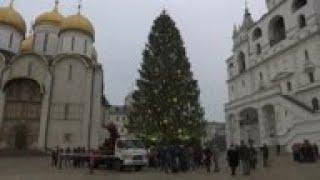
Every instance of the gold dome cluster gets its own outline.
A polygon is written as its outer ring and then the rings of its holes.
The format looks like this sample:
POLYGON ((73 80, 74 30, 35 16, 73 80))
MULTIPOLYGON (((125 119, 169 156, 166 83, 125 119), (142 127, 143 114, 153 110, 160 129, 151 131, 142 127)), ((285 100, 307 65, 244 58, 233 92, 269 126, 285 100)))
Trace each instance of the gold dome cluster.
MULTIPOLYGON (((61 27, 61 31, 72 30, 78 30, 83 32, 91 36, 92 37, 94 37, 95 32, 94 28, 92 24, 87 18, 83 16, 80 12, 81 5, 79 5, 79 13, 65 17, 61 15, 58 9, 58 1, 56 1, 56 4, 54 9, 48 12, 43 13, 37 17, 36 17, 35 21, 34 26, 41 25, 53 25, 61 27)), ((24 34, 26 33, 26 25, 25 21, 21 15, 20 13, 19 13, 13 8, 12 1, 9 7, 0 7, 0 24, 6 24, 12 26, 24 34)))
POLYGON ((23 34, 25 34, 26 30, 26 25, 25 21, 21 15, 21 14, 16 11, 11 4, 9 7, 0 7, 0 23, 10 25, 8 26, 12 26, 15 28, 23 34))
POLYGON ((57 5, 52 11, 48 12, 46 12, 40 15, 36 18, 34 26, 35 25, 47 25, 45 24, 60 26, 62 22, 64 17, 62 16, 58 10, 58 9, 57 5))
POLYGON ((69 16, 65 18, 64 19, 61 25, 61 31, 72 30, 79 30, 93 37, 94 37, 95 31, 91 22, 85 17, 79 13, 78 14, 69 16))
POLYGON ((21 53, 29 53, 33 51, 33 36, 30 34, 26 39, 22 41, 20 49, 21 53))

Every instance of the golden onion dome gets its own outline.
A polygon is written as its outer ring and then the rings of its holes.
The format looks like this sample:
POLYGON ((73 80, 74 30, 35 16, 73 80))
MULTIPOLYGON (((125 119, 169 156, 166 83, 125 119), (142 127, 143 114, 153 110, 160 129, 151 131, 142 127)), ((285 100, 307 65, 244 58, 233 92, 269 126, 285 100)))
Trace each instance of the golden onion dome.
POLYGON ((60 26, 62 22, 64 17, 60 14, 57 7, 55 7, 52 11, 48 12, 46 12, 38 16, 35 21, 35 26, 38 25, 51 25, 60 26))
POLYGON ((20 51, 22 53, 28 53, 33 51, 33 35, 28 36, 25 40, 23 40, 21 44, 20 51))
POLYGON ((78 30, 83 32, 89 35, 93 38, 94 38, 95 32, 94 28, 91 22, 85 17, 79 13, 78 14, 69 16, 63 19, 61 26, 61 31, 72 30, 78 30))
POLYGON ((26 30, 26 25, 25 21, 19 12, 18 12, 14 9, 12 5, 11 5, 7 7, 0 7, 0 23, 5 24, 11 26, 12 26, 15 28, 23 34, 25 34, 26 30))

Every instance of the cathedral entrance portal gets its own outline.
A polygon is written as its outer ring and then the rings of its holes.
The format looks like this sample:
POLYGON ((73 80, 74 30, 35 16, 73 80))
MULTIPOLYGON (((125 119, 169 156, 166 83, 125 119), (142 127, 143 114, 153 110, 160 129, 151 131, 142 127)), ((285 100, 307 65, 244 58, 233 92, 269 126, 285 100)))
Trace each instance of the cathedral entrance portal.
POLYGON ((275 110, 273 105, 267 105, 262 108, 262 109, 264 120, 264 124, 266 139, 270 145, 274 145, 277 143, 276 140, 276 121, 275 110))
POLYGON ((23 124, 19 125, 16 125, 14 129, 15 131, 14 130, 15 135, 14 139, 15 143, 14 146, 15 144, 14 148, 16 149, 23 150, 27 148, 27 130, 25 125, 23 124))
POLYGON ((240 139, 246 143, 247 145, 251 140, 255 146, 260 145, 260 130, 259 126, 258 113, 256 109, 252 108, 247 108, 240 112, 240 139))
POLYGON ((5 98, 5 104, 3 126, 2 126, 4 134, 4 140, 7 148, 24 149, 32 149, 37 147, 40 127, 41 101, 42 97, 39 84, 36 81, 28 79, 17 79, 8 82, 5 86, 4 89, 6 97, 5 98))

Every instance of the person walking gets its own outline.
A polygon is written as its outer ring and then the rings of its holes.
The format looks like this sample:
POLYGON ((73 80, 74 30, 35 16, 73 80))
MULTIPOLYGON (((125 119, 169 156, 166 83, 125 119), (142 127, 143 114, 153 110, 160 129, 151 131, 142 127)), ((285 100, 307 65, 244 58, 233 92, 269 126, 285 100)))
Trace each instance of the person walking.
POLYGON ((53 167, 57 167, 58 161, 58 148, 57 146, 55 150, 54 148, 51 152, 51 163, 53 167))
POLYGON ((239 157, 243 173, 243 175, 248 175, 246 176, 250 175, 250 161, 249 163, 250 154, 248 146, 243 142, 245 141, 241 141, 241 144, 239 150, 239 157))
POLYGON ((313 152, 314 156, 315 161, 318 161, 319 159, 319 149, 317 144, 315 143, 313 144, 313 148, 314 154, 313 152))
POLYGON ((211 163, 213 154, 211 150, 209 150, 211 149, 207 147, 204 151, 204 163, 206 167, 207 172, 210 173, 211 171, 211 163))
POLYGON ((158 157, 159 161, 160 171, 164 171, 165 169, 165 148, 167 147, 163 146, 159 146, 158 149, 158 157))
POLYGON ((164 169, 165 173, 167 173, 168 175, 170 168, 171 170, 171 165, 173 161, 172 158, 171 148, 172 147, 169 146, 165 147, 164 152, 164 169))
POLYGON ((187 155, 189 167, 190 170, 195 170, 195 164, 194 159, 195 161, 194 154, 194 148, 191 146, 190 145, 187 149, 187 153, 188 153, 187 155))
POLYGON ((249 151, 250 155, 249 153, 250 168, 254 170, 255 168, 256 170, 257 158, 257 152, 252 143, 251 142, 249 149, 249 151))
POLYGON ((171 164, 170 162, 171 172, 173 173, 177 173, 179 170, 179 150, 177 145, 175 145, 170 148, 171 164))
POLYGON ((63 161, 64 157, 63 156, 63 149, 58 147, 57 153, 58 151, 57 155, 58 159, 57 157, 58 161, 58 168, 61 169, 62 169, 63 161))
POLYGON ((219 162, 219 148, 216 146, 214 146, 213 149, 213 158, 214 168, 214 172, 216 173, 220 171, 219 162))
POLYGON ((278 144, 276 145, 277 155, 278 157, 281 153, 281 146, 282 145, 278 144))
POLYGON ((193 158, 194 156, 194 161, 196 169, 199 169, 202 164, 203 154, 202 155, 203 151, 203 150, 201 146, 199 145, 195 145, 194 148, 194 154, 193 158))
POLYGON ((64 160, 65 164, 65 167, 70 167, 71 165, 71 151, 69 147, 67 147, 64 152, 65 152, 65 156, 64 160))
POLYGON ((231 175, 234 176, 236 172, 236 170, 239 164, 239 153, 237 149, 236 149, 234 145, 231 145, 228 151, 227 152, 227 158, 228 164, 231 170, 231 175))
POLYGON ((300 160, 300 148, 298 143, 295 143, 293 144, 291 150, 292 148, 292 153, 293 159, 294 161, 299 162, 300 160))
POLYGON ((269 152, 269 150, 266 144, 264 144, 262 148, 263 163, 263 166, 266 167, 268 166, 269 152))

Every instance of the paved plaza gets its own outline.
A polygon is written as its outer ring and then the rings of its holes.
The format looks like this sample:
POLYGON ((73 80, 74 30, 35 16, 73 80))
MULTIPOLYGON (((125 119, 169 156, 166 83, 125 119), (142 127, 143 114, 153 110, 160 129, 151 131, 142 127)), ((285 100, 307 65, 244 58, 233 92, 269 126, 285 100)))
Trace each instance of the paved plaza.
POLYGON ((196 172, 182 173, 174 175, 167 175, 152 169, 146 169, 141 172, 134 172, 128 171, 119 173, 115 171, 102 171, 104 170, 95 171, 94 175, 90 175, 88 169, 74 169, 70 168, 68 169, 58 170, 49 166, 49 159, 45 158, 0 158, 0 179, 3 180, 74 180, 130 180, 206 180, 213 179, 230 180, 234 179, 239 180, 320 180, 320 163, 314 164, 297 164, 292 162, 289 156, 283 156, 278 159, 272 161, 272 166, 266 169, 260 167, 248 177, 240 175, 232 178, 227 171, 227 168, 223 167, 221 172, 217 174, 212 173, 208 175, 203 169, 196 172))

